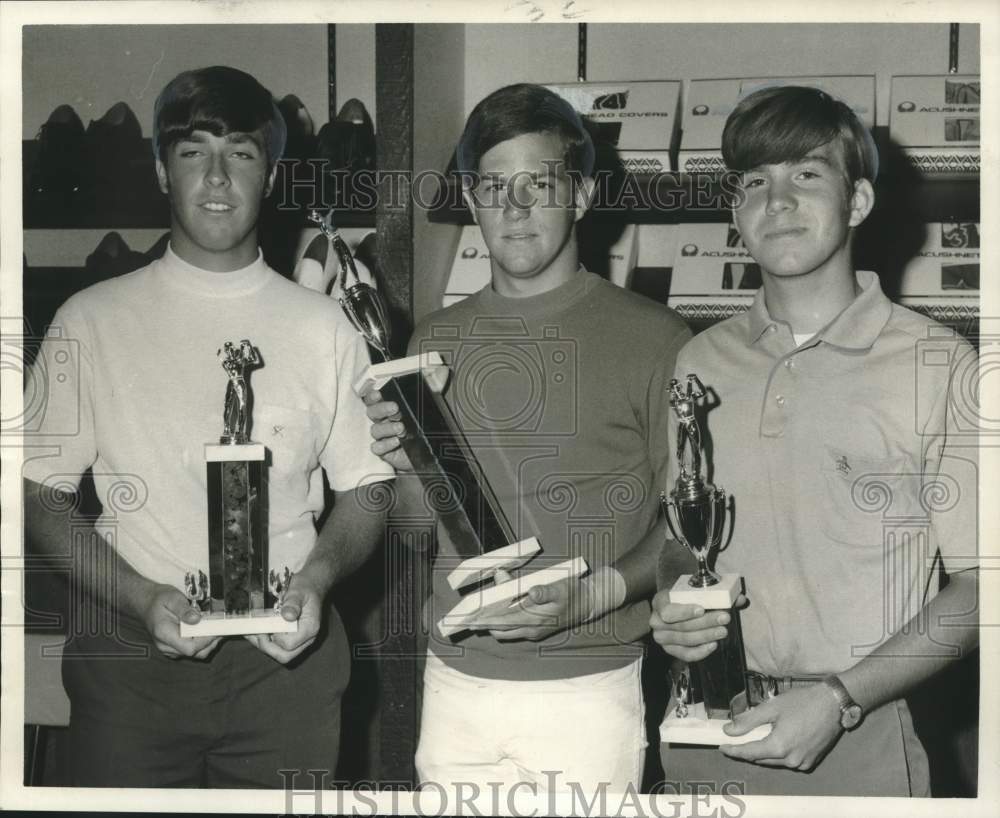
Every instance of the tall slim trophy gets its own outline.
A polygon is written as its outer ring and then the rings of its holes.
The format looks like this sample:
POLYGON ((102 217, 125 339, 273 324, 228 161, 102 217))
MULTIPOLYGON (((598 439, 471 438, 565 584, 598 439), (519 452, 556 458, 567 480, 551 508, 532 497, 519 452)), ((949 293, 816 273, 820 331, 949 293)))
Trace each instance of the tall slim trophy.
POLYGON ((532 587, 584 574, 589 568, 582 556, 497 584, 496 571, 517 569, 542 550, 535 536, 514 543, 514 533, 474 454, 443 395, 449 372, 439 353, 433 351, 394 360, 389 351, 389 331, 385 308, 377 291, 360 279, 349 249, 332 223, 332 209, 325 216, 314 210, 310 216, 331 243, 340 261, 339 303, 353 326, 367 340, 374 361, 353 385, 359 397, 374 388, 399 407, 404 429, 400 443, 433 503, 439 519, 463 560, 447 577, 450 587, 466 595, 436 626, 446 638, 467 630, 489 627, 489 617, 513 607, 532 587))
POLYGON ((249 438, 252 405, 247 370, 260 364, 259 354, 249 340, 242 340, 238 348, 228 341, 218 355, 228 379, 223 416, 223 432, 218 443, 205 444, 208 510, 208 575, 201 569, 186 573, 185 591, 190 603, 202 613, 201 621, 193 625, 180 622, 180 636, 219 636, 295 632, 298 623, 285 621, 280 614, 280 606, 291 575, 287 567, 269 571, 267 540, 265 463, 266 451, 263 444, 251 442, 249 438))
POLYGON ((740 737, 728 737, 721 727, 750 706, 745 653, 739 611, 734 606, 742 588, 742 578, 736 574, 717 575, 709 568, 708 559, 721 545, 728 510, 727 493, 702 479, 702 437, 695 416, 695 402, 706 394, 696 374, 688 374, 686 389, 675 379, 669 383, 670 403, 679 421, 676 454, 679 474, 669 495, 660 495, 667 523, 673 538, 684 544, 696 558, 699 570, 693 575, 682 575, 670 589, 670 603, 695 604, 706 610, 726 610, 731 615, 727 635, 712 653, 674 677, 672 693, 675 705, 668 713, 660 727, 661 742, 712 745, 744 743, 762 738, 770 732, 770 725, 763 725, 740 737))

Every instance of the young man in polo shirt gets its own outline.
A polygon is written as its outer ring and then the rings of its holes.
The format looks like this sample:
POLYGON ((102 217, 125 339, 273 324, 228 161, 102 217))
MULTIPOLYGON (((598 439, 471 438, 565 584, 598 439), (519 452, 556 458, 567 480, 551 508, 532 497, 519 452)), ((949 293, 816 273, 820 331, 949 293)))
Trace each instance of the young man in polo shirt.
MULTIPOLYGON (((662 530, 637 547, 657 523, 657 498, 650 488, 665 477, 669 415, 666 389, 677 351, 691 334, 673 311, 613 285, 579 266, 575 227, 586 211, 595 149, 578 116, 567 102, 541 86, 517 85, 499 89, 477 105, 470 116, 457 151, 458 168, 469 175, 465 198, 490 250, 492 282, 478 293, 421 321, 410 343, 411 353, 441 349, 453 371, 446 395, 518 539, 537 536, 544 550, 522 573, 582 554, 593 571, 589 576, 534 588, 520 607, 453 641, 440 637, 435 625, 460 599, 443 580, 457 562, 455 549, 441 530, 432 597, 425 610, 430 638, 416 766, 422 782, 469 782, 482 788, 523 783, 543 790, 638 788, 646 745, 639 668, 642 638, 648 626, 646 597, 654 591, 656 556, 662 548, 662 530)), ((395 405, 369 394, 375 451, 408 475, 400 478, 422 509, 421 490, 399 445, 395 405)))
MULTIPOLYGON (((749 669, 775 678, 779 695, 736 717, 726 731, 734 737, 769 722, 773 731, 764 739, 714 750, 663 744, 662 758, 668 782, 735 783, 753 794, 928 795, 927 761, 902 696, 948 662, 976 646, 976 435, 960 429, 959 377, 975 372, 976 357, 968 343, 934 322, 888 301, 874 273, 853 270, 852 235, 873 207, 878 156, 870 136, 847 106, 814 88, 790 87, 759 90, 742 101, 728 119, 723 138, 723 158, 741 180, 733 217, 747 248, 761 267, 764 282, 749 311, 700 333, 678 356, 677 377, 694 371, 719 400, 706 411, 705 434, 711 441, 714 480, 734 496, 736 511, 732 541, 718 556, 716 571, 742 574, 750 602, 741 615, 749 669), (933 597, 935 555, 948 573, 948 585, 933 597)), ((654 639, 679 660, 696 661, 714 649, 729 616, 669 603, 666 590, 654 598, 654 639)))
POLYGON ((272 788, 331 785, 338 753, 341 697, 348 681, 349 653, 344 629, 329 599, 330 588, 364 562, 381 537, 383 519, 357 496, 366 484, 392 475, 364 443, 369 422, 350 385, 368 362, 366 348, 335 302, 289 281, 265 265, 256 239, 262 198, 270 192, 285 139, 284 123, 269 93, 250 75, 222 65, 181 73, 166 86, 156 102, 153 128, 157 175, 172 211, 170 243, 163 258, 138 271, 96 285, 69 298, 52 321, 62 335, 43 340, 42 360, 65 352, 67 383, 48 394, 41 434, 26 440, 25 523, 27 537, 44 553, 74 559, 74 586, 91 596, 110 632, 87 632, 89 601, 75 597, 62 671, 72 708, 69 731, 70 783, 76 786, 272 788), (252 373, 252 438, 268 448, 269 563, 294 571, 280 612, 298 623, 297 632, 244 638, 181 637, 179 622, 196 623, 201 616, 185 597, 185 573, 208 569, 205 444, 220 440, 227 378, 216 356, 225 343, 244 339, 257 346, 264 364, 252 373), (81 539, 72 493, 89 467, 105 513, 81 539), (322 468, 335 492, 336 505, 318 534, 314 522, 323 509, 322 468))

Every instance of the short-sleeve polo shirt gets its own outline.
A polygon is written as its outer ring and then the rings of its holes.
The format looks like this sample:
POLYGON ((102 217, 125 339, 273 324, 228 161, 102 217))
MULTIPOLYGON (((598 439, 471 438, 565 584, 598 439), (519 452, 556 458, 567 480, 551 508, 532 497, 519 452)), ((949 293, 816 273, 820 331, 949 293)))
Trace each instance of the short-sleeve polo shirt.
POLYGON ((771 318, 761 289, 750 310, 698 334, 678 355, 677 378, 696 373, 709 392, 703 419, 709 479, 732 495, 733 535, 718 557, 715 570, 743 575, 750 604, 741 614, 749 668, 773 675, 825 674, 849 668, 912 619, 936 588, 932 568, 936 553, 950 572, 975 566, 977 539, 977 444, 974 385, 978 359, 970 344, 953 331, 889 301, 872 272, 858 272, 859 295, 829 325, 800 346, 795 343, 789 324, 771 318))

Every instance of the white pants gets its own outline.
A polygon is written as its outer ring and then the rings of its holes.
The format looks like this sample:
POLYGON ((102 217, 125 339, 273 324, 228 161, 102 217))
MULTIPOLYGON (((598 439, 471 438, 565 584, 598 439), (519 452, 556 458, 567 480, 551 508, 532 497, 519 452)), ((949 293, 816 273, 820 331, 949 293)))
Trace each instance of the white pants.
POLYGON ((589 793, 604 786, 607 792, 639 791, 646 743, 639 660, 618 670, 565 679, 541 681, 514 681, 486 679, 457 672, 429 652, 425 673, 420 737, 415 760, 419 780, 424 783, 434 782, 450 790, 464 781, 487 793, 491 786, 530 782, 534 791, 566 791, 573 787, 589 793))

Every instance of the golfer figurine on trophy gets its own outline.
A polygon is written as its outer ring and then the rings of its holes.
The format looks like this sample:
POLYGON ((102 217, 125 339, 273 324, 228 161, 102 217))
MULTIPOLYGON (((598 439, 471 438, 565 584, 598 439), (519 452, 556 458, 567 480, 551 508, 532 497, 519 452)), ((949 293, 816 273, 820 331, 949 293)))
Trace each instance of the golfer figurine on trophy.
POLYGON ((186 637, 261 634, 297 631, 297 622, 284 620, 280 614, 281 602, 291 576, 287 568, 269 571, 267 541, 265 464, 266 449, 263 444, 250 442, 252 401, 247 376, 247 370, 260 364, 260 356, 249 340, 242 340, 238 348, 230 341, 218 352, 223 369, 228 377, 223 416, 223 432, 218 443, 205 444, 205 456, 207 473, 208 533, 207 576, 203 569, 188 572, 185 578, 185 592, 192 605, 202 612, 201 620, 193 625, 180 622, 180 634, 186 637))
POLYGON ((686 388, 675 379, 669 383, 670 403, 678 419, 676 456, 679 474, 672 490, 660 497, 672 537, 685 545, 697 559, 698 569, 694 575, 682 575, 669 592, 670 603, 695 604, 706 610, 727 610, 732 618, 726 637, 712 654, 674 676, 672 686, 673 705, 660 727, 661 742, 713 745, 744 743, 762 738, 770 732, 771 725, 763 725, 740 737, 729 737, 721 727, 750 706, 745 654, 739 612, 734 606, 742 588, 742 578, 736 574, 717 575, 709 567, 708 560, 721 545, 729 509, 727 494, 702 478, 702 439, 695 412, 696 401, 704 397, 705 391, 697 376, 688 374, 686 388))

